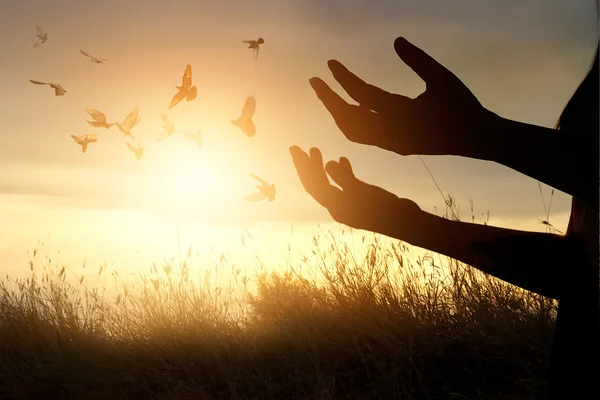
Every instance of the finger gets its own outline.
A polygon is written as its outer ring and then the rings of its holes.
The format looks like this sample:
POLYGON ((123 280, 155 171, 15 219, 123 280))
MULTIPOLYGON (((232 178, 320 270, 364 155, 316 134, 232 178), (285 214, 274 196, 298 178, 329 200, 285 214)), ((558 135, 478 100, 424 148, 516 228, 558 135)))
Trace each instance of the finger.
POLYGON ((331 186, 326 172, 324 168, 322 155, 319 149, 314 147, 309 150, 310 154, 310 167, 313 174, 313 178, 316 184, 320 187, 331 186))
POLYGON ((311 86, 317 95, 317 96, 332 115, 337 115, 346 110, 350 105, 334 91, 322 80, 318 78, 310 78, 309 82, 311 86))
POLYGON ((311 159, 309 155, 298 147, 293 145, 290 150, 294 164, 301 182, 306 191, 314 197, 313 194, 315 190, 315 186, 311 166, 311 159))
POLYGON ((344 191, 355 185, 356 178, 353 172, 349 162, 345 157, 340 157, 339 162, 333 161, 328 162, 325 167, 326 171, 336 184, 338 184, 344 191))
POLYGON ((341 191, 330 184, 322 164, 322 158, 318 149, 314 148, 310 150, 312 157, 297 146, 291 146, 290 150, 298 175, 306 191, 318 202, 323 206, 329 209, 336 204, 335 198, 341 191))
POLYGON ((341 63, 336 60, 329 60, 328 65, 334 77, 349 95, 362 106, 365 106, 372 110, 380 112, 385 111, 391 111, 411 99, 404 96, 393 94, 373 85, 367 83, 351 72, 341 63))
POLYGON ((454 76, 451 72, 422 50, 411 43, 403 37, 400 37, 395 40, 394 45, 395 50, 399 57, 422 79, 427 83, 434 83, 446 80, 454 76))
POLYGON ((385 143, 379 143, 384 136, 383 133, 384 127, 381 119, 381 115, 373 112, 366 106, 358 106, 349 104, 336 93, 324 82, 318 78, 311 78, 310 83, 319 98, 333 117, 335 122, 338 127, 349 140, 358 143, 385 147, 385 143))

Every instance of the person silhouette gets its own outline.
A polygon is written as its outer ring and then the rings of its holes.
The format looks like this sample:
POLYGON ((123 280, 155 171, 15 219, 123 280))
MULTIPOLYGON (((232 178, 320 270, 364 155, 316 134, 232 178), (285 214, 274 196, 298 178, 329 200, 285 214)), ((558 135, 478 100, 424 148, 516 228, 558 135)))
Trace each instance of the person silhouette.
POLYGON ((497 162, 573 196, 569 225, 565 235, 529 232, 450 220, 422 211, 416 203, 357 179, 346 157, 323 164, 322 155, 316 147, 307 152, 295 145, 290 147, 291 156, 302 185, 313 198, 330 212, 333 219, 354 228, 372 231, 451 257, 519 287, 555 299, 559 302, 547 395, 548 399, 590 397, 590 393, 598 393, 598 362, 600 343, 598 184, 599 158, 598 49, 592 68, 564 109, 555 130, 503 118, 484 107, 458 77, 427 54, 404 38, 398 37, 393 44, 399 57, 426 82, 426 90, 414 99, 391 93, 365 82, 336 60, 329 60, 328 65, 334 77, 358 105, 348 104, 320 78, 310 78, 310 84, 346 138, 353 142, 374 146, 403 155, 453 155, 497 162), (331 185, 328 176, 342 188, 331 185))

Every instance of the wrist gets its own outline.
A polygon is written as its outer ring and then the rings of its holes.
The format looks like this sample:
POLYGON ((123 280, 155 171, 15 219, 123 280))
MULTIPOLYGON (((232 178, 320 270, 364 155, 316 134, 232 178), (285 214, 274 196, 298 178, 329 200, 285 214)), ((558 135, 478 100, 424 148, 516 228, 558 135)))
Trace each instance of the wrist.
POLYGON ((499 156, 504 152, 504 135, 510 132, 504 128, 506 121, 504 118, 493 112, 486 109, 483 114, 482 131, 478 132, 478 136, 483 139, 480 144, 482 151, 482 159, 495 162, 500 162, 499 156))

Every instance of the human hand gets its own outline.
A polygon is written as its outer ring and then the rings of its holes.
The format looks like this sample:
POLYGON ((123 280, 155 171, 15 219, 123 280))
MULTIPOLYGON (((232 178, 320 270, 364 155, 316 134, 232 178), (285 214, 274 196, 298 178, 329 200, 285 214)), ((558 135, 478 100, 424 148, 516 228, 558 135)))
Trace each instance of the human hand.
POLYGON ((390 93, 375 86, 366 83, 347 69, 344 65, 335 60, 329 60, 328 65, 335 78, 347 92, 359 105, 348 104, 323 81, 318 78, 311 78, 310 83, 319 98, 332 115, 338 127, 350 141, 363 144, 372 145, 404 155, 416 154, 443 155, 449 154, 458 155, 481 154, 482 149, 491 145, 487 140, 485 132, 492 121, 491 117, 495 115, 483 107, 472 93, 455 75, 424 52, 403 38, 397 38, 394 44, 398 56, 426 82, 426 91, 413 99, 397 94, 390 93))
POLYGON ((357 179, 353 172, 349 161, 344 157, 340 158, 339 162, 329 161, 324 168, 321 152, 316 148, 311 148, 309 155, 297 146, 291 146, 290 152, 299 177, 305 189, 312 197, 329 211, 334 220, 357 229, 363 229, 387 235, 392 237, 403 226, 407 229, 414 224, 415 219, 421 211, 417 204, 409 200, 399 198, 395 195, 379 187, 371 185, 357 179), (342 188, 340 189, 330 184, 327 174, 342 188))

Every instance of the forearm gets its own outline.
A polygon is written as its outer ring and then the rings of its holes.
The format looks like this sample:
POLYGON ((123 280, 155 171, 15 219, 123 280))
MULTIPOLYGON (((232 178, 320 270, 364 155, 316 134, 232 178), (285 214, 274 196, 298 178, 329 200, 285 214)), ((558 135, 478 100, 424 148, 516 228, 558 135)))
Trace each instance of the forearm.
POLYGON ((584 136, 577 132, 566 132, 510 120, 491 113, 487 132, 480 133, 489 138, 484 154, 485 159, 499 163, 540 181, 566 193, 584 200, 588 200, 597 195, 598 144, 594 137, 584 136))
POLYGON ((394 237, 420 247, 448 256, 517 286, 549 297, 558 298, 561 270, 565 269, 569 260, 570 248, 565 238, 555 235, 514 230, 449 220, 421 211, 419 215, 414 217, 412 223, 408 224, 398 221, 394 237))

